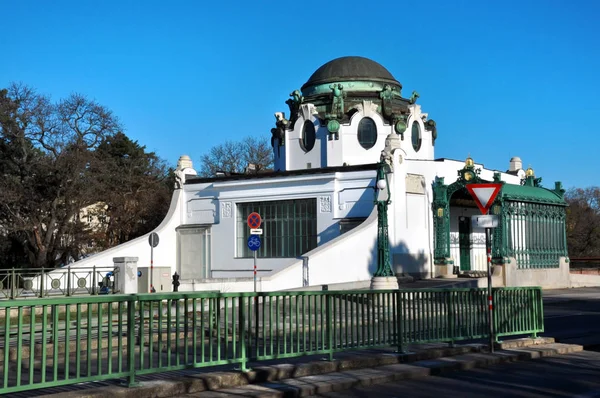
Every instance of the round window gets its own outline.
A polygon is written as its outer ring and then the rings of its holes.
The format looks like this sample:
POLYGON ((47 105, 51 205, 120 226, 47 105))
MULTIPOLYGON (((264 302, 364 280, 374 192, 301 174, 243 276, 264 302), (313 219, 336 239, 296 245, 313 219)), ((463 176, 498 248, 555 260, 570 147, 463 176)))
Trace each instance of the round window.
POLYGON ((375 144, 377 140, 377 128, 375 122, 370 118, 364 118, 359 122, 358 129, 358 140, 360 144, 363 148, 368 149, 372 148, 375 144))
POLYGON ((302 148, 306 153, 312 150, 315 144, 316 136, 315 128, 313 122, 309 120, 304 122, 301 137, 300 144, 302 148))
POLYGON ((412 125, 411 137, 412 139, 412 145, 415 151, 418 152, 421 146, 421 141, 422 143, 421 137, 421 133, 419 123, 415 121, 412 125))

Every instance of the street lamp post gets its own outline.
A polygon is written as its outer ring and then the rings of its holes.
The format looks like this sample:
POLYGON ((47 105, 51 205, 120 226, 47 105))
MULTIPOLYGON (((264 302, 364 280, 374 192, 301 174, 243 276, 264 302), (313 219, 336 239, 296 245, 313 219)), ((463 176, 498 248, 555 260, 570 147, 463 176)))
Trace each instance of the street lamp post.
POLYGON ((398 284, 397 279, 391 265, 390 256, 388 225, 388 206, 391 200, 391 192, 385 171, 386 162, 381 161, 377 170, 375 200, 377 206, 378 218, 377 251, 377 268, 372 279, 371 285, 371 289, 394 289, 398 288, 398 284), (381 199, 381 193, 385 190, 387 194, 385 199, 381 199))

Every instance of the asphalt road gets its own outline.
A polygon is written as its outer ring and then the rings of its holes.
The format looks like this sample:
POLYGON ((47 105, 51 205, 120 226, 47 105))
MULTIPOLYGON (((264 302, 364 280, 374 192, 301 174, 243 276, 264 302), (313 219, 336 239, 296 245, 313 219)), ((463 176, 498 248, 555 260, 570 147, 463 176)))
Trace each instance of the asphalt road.
POLYGON ((600 350, 600 288, 584 288, 580 289, 565 289, 548 291, 544 292, 545 331, 542 335, 554 337, 560 342, 583 345, 587 349, 600 350))
POLYGON ((416 379, 356 388, 334 393, 329 393, 318 396, 333 398, 369 397, 387 398, 453 397, 467 398, 482 397, 488 398, 513 397, 542 398, 557 397, 596 398, 600 397, 600 353, 588 351, 526 362, 498 365, 483 369, 450 373, 445 376, 432 376, 416 379))
POLYGON ((600 398, 600 351, 600 335, 600 288, 585 288, 544 291, 545 331, 542 335, 554 337, 560 342, 584 345, 589 350, 595 350, 526 362, 498 365, 483 369, 450 373, 446 375, 377 385, 321 395, 321 397, 339 398, 346 397, 369 397, 376 396, 380 398, 403 397, 430 397, 445 396, 466 398, 473 397, 555 397, 600 398))

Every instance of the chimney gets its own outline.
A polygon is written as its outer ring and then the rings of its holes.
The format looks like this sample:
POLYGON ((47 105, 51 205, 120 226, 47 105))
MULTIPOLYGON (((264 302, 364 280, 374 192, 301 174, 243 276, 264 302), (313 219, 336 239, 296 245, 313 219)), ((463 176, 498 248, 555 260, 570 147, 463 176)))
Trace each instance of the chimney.
POLYGON ((515 172, 521 169, 522 169, 522 161, 520 157, 513 157, 510 159, 509 170, 511 172, 515 172))
POLYGON ((245 171, 246 174, 255 174, 257 171, 257 165, 253 163, 248 163, 248 164, 245 171))

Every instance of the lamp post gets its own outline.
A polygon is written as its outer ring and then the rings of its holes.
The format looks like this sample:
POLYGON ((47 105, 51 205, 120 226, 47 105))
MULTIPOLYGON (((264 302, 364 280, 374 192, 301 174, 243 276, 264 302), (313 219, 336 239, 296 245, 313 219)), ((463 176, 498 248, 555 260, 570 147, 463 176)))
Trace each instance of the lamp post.
POLYGON ((371 289, 398 289, 398 284, 395 273, 392 269, 390 258, 389 238, 388 229, 388 206, 391 200, 391 192, 385 171, 386 162, 381 161, 377 170, 375 200, 377 207, 378 216, 377 251, 377 268, 372 279, 371 285, 371 289), (381 193, 385 190, 387 194, 384 200, 381 197, 381 193))

